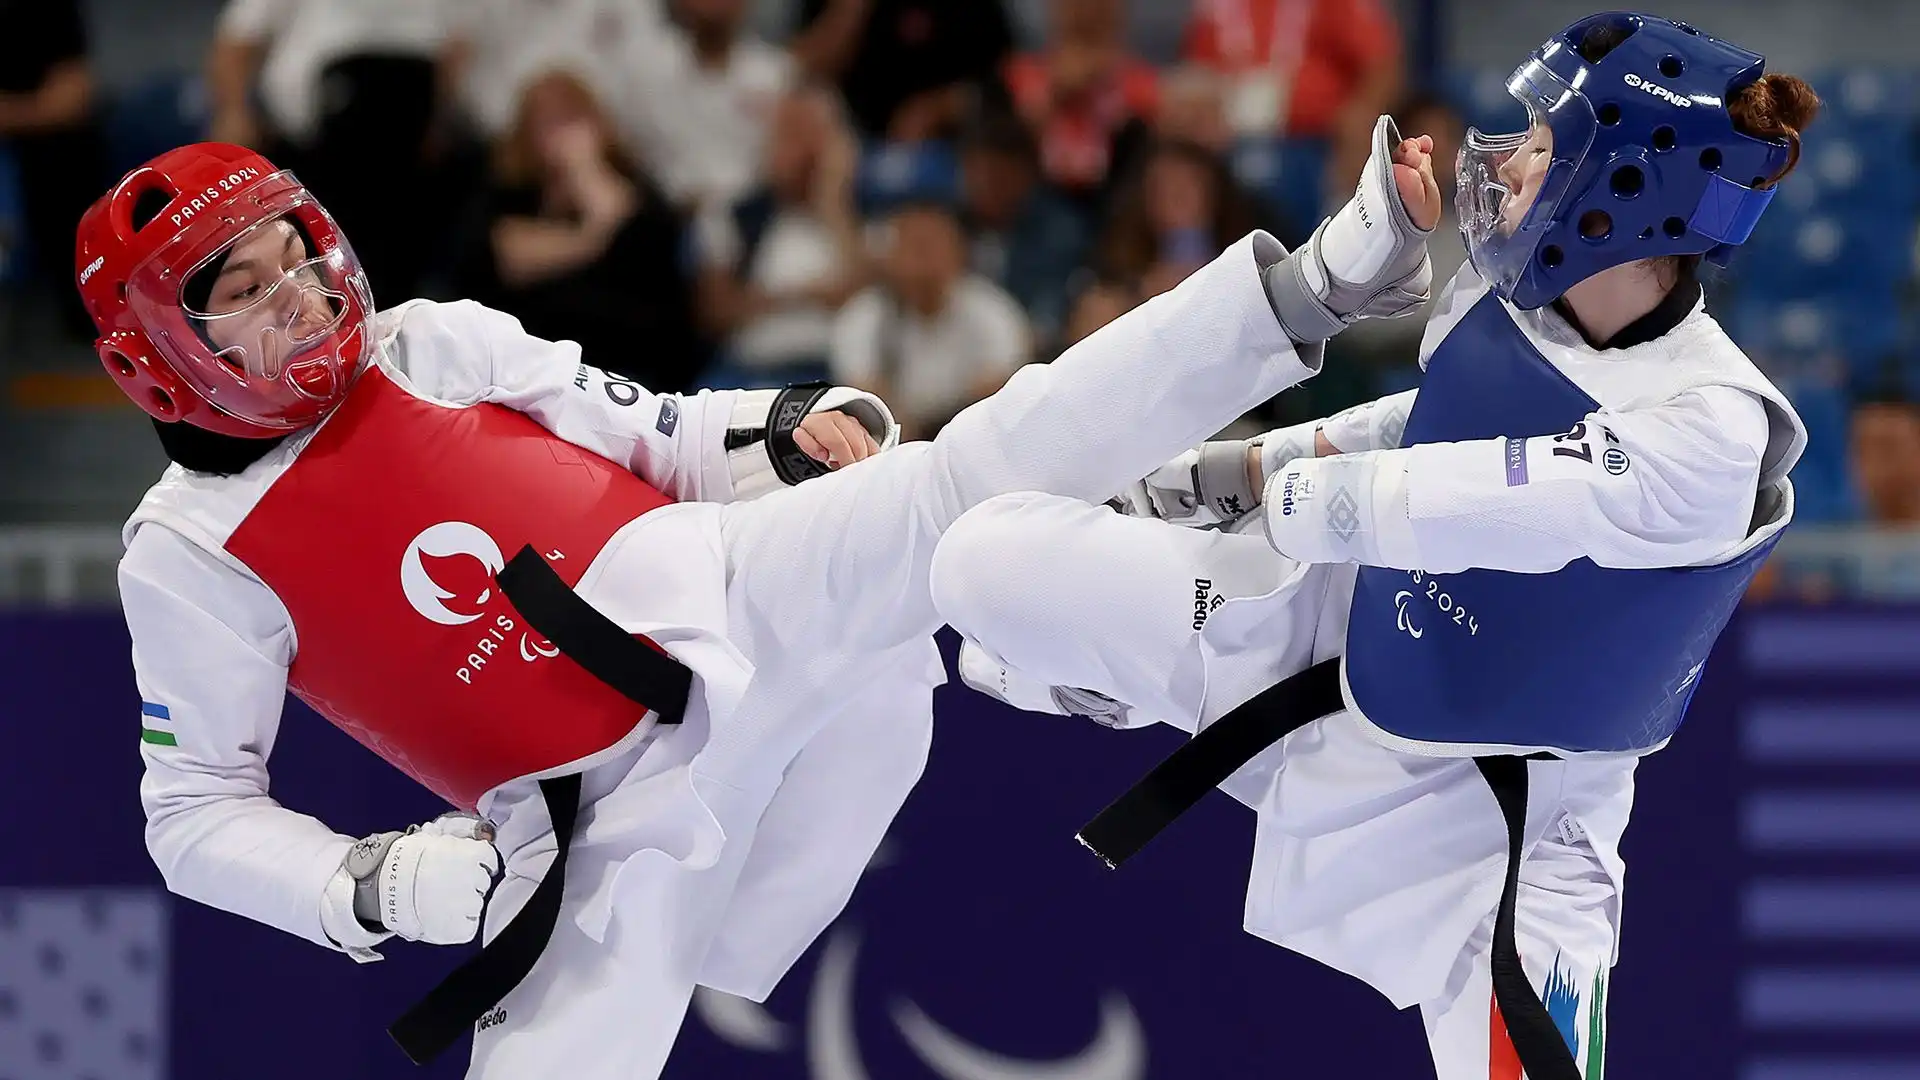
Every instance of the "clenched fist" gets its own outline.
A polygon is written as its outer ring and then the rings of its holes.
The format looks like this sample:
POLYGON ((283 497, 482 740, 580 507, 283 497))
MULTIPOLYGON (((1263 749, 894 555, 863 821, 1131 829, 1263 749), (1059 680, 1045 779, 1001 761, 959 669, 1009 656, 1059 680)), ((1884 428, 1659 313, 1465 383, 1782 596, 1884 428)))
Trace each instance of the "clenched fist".
POLYGON ((450 814, 406 832, 378 834, 359 841, 348 856, 346 867, 355 880, 354 913, 364 925, 379 926, 407 940, 446 945, 467 943, 477 935, 488 895, 502 868, 501 856, 491 841, 491 827, 471 816, 450 814))
POLYGON ((879 444, 858 419, 843 411, 814 412, 800 423, 794 434, 794 442, 802 452, 833 469, 837 469, 880 452, 879 444))

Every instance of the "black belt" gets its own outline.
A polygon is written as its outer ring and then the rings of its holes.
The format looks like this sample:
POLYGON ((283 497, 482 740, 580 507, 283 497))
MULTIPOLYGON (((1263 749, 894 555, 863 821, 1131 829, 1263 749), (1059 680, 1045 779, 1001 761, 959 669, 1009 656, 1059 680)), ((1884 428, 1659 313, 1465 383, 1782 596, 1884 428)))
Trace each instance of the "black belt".
MULTIPOLYGON (((565 873, 579 810, 581 777, 576 773, 539 781, 558 845, 555 859, 522 909, 485 945, 389 1027, 389 1033, 411 1060, 423 1066, 445 1051, 526 978, 548 945, 561 913, 565 873)), ((691 688, 691 670, 632 636, 583 601, 531 546, 522 549, 497 575, 497 584, 521 615, 561 653, 616 690, 655 713, 658 724, 682 723, 691 688)))
POLYGON ((1113 869, 1135 854, 1177 818, 1252 759, 1290 733, 1345 707, 1340 690, 1338 658, 1320 662, 1269 688, 1222 716, 1169 756, 1080 830, 1076 838, 1113 869))
MULTIPOLYGON (((1339 683, 1339 659, 1320 662, 1250 698, 1195 735, 1081 829, 1076 838, 1111 868, 1117 868, 1219 784, 1285 736, 1345 707, 1339 683)), ((1528 787, 1527 760, 1513 755, 1474 759, 1500 806, 1508 838, 1505 883, 1496 913, 1491 956, 1493 994, 1528 1080, 1582 1080, 1575 1058, 1527 976, 1517 950, 1515 920, 1528 787)))

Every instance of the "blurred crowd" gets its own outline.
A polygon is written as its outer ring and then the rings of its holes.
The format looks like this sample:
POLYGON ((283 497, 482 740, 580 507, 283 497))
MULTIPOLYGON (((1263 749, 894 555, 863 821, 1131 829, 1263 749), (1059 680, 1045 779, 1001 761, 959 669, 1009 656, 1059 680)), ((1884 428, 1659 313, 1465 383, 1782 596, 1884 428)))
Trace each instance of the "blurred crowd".
MULTIPOLYGON (((1043 32, 1022 34, 1003 0, 794 0, 777 30, 745 0, 227 0, 205 60, 206 135, 256 147, 299 174, 343 223, 384 307, 413 296, 473 298, 515 314, 533 334, 579 341, 589 361, 661 390, 768 385, 822 378, 873 389, 895 405, 911 437, 925 437, 1024 364, 1049 358, 1185 276, 1255 226, 1295 245, 1355 183, 1375 115, 1391 111, 1406 134, 1431 133, 1442 166, 1451 163, 1466 126, 1458 98, 1409 78, 1402 30, 1386 0, 1191 0, 1178 43, 1152 61, 1136 53, 1126 0, 1041 0, 1043 32)), ((11 288, 45 288, 77 338, 88 328, 69 298, 71 223, 115 167, 95 103, 78 0, 0 0, 0 140, 17 176, 20 210, 11 288)), ((1902 371, 1854 384, 1823 435, 1844 444, 1848 512, 1884 524, 1920 525, 1920 408, 1902 371)), ((1248 423, 1294 422, 1414 384, 1420 320, 1364 324, 1339 337, 1326 373, 1248 423)), ((1465 259, 1450 213, 1432 244, 1441 281, 1465 259)))

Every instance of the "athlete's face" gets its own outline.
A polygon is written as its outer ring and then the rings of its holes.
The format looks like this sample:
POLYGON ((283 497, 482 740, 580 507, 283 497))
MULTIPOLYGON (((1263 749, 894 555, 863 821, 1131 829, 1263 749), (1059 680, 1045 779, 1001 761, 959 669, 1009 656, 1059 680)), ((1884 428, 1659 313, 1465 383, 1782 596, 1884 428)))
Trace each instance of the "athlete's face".
POLYGON ((1551 130, 1543 125, 1536 125, 1530 129, 1527 139, 1499 166, 1497 176, 1511 194, 1502 201, 1500 212, 1500 230, 1509 234, 1515 232, 1538 197, 1552 158, 1553 139, 1551 130))
POLYGON ((337 297, 325 288, 301 232, 288 219, 279 218, 249 232, 233 245, 213 284, 204 312, 191 313, 200 318, 209 341, 229 363, 244 367, 251 375, 270 375, 289 348, 322 335, 336 319, 337 297))

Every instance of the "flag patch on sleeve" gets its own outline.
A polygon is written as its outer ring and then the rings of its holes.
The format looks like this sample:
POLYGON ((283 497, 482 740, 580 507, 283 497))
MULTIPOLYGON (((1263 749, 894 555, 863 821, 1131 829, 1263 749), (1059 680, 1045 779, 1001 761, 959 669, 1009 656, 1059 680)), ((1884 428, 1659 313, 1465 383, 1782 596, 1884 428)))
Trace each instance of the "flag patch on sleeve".
POLYGON ((178 745, 169 709, 165 705, 149 702, 143 702, 141 711, 142 719, 142 741, 151 744, 169 746, 178 745))

